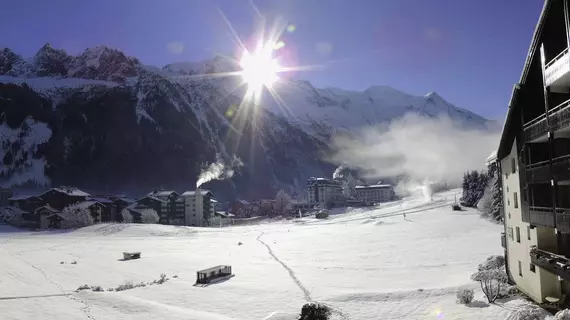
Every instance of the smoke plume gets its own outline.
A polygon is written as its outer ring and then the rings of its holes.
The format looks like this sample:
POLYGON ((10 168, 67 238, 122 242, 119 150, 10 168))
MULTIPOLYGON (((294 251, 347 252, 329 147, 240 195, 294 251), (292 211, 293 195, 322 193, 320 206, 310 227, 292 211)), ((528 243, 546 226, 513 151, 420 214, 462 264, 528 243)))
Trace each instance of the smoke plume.
POLYGON ((497 148, 500 136, 499 130, 468 128, 446 117, 434 118, 427 118, 414 114, 409 114, 401 118, 393 121, 386 125, 364 129, 355 137, 339 136, 333 139, 333 147, 334 151, 330 160, 337 164, 343 164, 353 169, 358 169, 367 178, 378 178, 393 177, 403 181, 401 188, 409 190, 414 189, 422 193, 426 192, 420 188, 427 185, 426 181, 437 182, 459 183, 465 171, 485 168, 485 160, 491 152, 497 148))
POLYGON ((225 180, 230 178, 234 175, 235 169, 243 166, 243 162, 239 158, 234 155, 232 161, 227 162, 218 154, 216 157, 216 162, 212 163, 205 169, 203 169, 199 176, 196 184, 196 188, 198 188, 202 185, 212 180, 225 180))

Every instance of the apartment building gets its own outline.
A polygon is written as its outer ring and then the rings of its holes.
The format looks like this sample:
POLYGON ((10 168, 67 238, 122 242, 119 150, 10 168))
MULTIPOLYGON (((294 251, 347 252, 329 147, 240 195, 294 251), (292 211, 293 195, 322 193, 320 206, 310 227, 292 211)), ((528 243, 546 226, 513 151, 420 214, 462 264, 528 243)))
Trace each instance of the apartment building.
POLYGON ((312 177, 308 179, 308 183, 307 187, 308 191, 308 201, 310 206, 318 206, 322 208, 326 208, 333 207, 343 204, 346 200, 342 193, 342 181, 338 180, 323 178, 318 178, 312 177))
POLYGON ((184 213, 185 212, 186 225, 195 226, 202 226, 206 225, 208 220, 214 216, 214 211, 213 195, 210 191, 206 190, 199 189, 192 191, 187 191, 181 194, 184 199, 185 207, 184 213))
POLYGON ((546 0, 535 30, 520 80, 513 90, 497 154, 501 176, 504 212, 504 231, 501 241, 505 251, 509 278, 516 283, 519 289, 538 302, 544 302, 547 297, 559 298, 570 294, 570 57, 568 50, 570 43, 570 0, 546 0))
POLYGON ((362 201, 369 203, 375 203, 391 201, 395 198, 395 194, 394 189, 392 185, 384 184, 377 185, 355 186, 356 197, 362 201))

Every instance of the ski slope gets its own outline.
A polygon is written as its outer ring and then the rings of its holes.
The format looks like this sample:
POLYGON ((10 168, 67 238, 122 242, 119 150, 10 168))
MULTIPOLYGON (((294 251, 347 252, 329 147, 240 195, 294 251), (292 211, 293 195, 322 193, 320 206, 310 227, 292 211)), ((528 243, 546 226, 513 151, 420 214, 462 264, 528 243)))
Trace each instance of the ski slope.
POLYGON ((421 197, 415 197, 369 209, 356 209, 321 220, 307 218, 249 226, 214 229, 152 225, 104 224, 67 232, 63 231, 27 232, 0 225, 0 319, 273 319, 293 320, 307 300, 327 303, 334 311, 334 319, 507 319, 511 312, 525 303, 520 299, 499 302, 495 305, 487 305, 477 284, 470 281, 469 276, 488 255, 503 253, 500 244, 501 226, 481 219, 475 211, 452 212, 449 205, 453 200, 453 191, 436 195, 428 202, 421 197), (196 271, 219 264, 231 264, 236 277, 204 287, 194 286, 196 271), (157 280, 162 272, 171 279, 164 284, 117 292, 73 292, 82 284, 112 288, 129 281, 136 283, 157 280), (477 302, 469 306, 456 304, 456 291, 465 287, 475 288, 477 302), (123 251, 142 251, 140 260, 120 261, 123 251))

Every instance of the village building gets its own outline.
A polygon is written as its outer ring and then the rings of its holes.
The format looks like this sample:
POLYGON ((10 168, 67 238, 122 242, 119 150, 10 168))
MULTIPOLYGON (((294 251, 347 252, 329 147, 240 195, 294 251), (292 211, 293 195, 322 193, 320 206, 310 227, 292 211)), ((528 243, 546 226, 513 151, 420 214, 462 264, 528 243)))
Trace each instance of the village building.
POLYGON ((343 194, 342 181, 334 179, 320 178, 312 177, 308 179, 307 189, 308 193, 308 202, 310 206, 317 206, 323 208, 328 208, 342 206, 346 204, 346 198, 343 194))
POLYGON ((185 208, 185 215, 186 225, 195 226, 202 226, 206 225, 208 220, 213 217, 215 212, 213 202, 212 204, 213 195, 210 191, 206 190, 199 189, 194 191, 187 191, 181 194, 184 200, 185 208))
POLYGON ((74 187, 63 186, 56 188, 52 188, 46 191, 39 195, 43 203, 49 203, 51 207, 60 210, 72 204, 78 203, 86 200, 90 195, 87 193, 79 189, 74 187))
POLYGON ((377 185, 369 185, 355 186, 355 192, 357 199, 358 199, 366 203, 379 203, 384 202, 391 201, 395 199, 395 194, 393 186, 388 184, 381 184, 377 185))
MULTIPOLYGON (((508 275, 521 291, 539 303, 570 296, 570 160, 570 81, 570 12, 569 1, 557 0, 547 0, 535 30, 520 80, 514 87, 511 97, 497 155, 501 179, 505 232, 502 236, 502 244, 505 248, 508 275)), ((565 305, 569 301, 560 301, 565 305)))

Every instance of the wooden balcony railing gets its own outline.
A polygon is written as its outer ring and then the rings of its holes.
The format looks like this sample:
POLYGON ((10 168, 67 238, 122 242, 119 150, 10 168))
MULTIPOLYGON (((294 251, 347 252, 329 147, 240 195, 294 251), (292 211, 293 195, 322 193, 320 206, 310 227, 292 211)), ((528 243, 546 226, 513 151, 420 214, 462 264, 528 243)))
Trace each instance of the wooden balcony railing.
POLYGON ((559 255, 543 250, 539 249, 535 246, 533 246, 530 251, 531 263, 563 278, 563 279, 570 280, 570 260, 564 256, 559 255))

